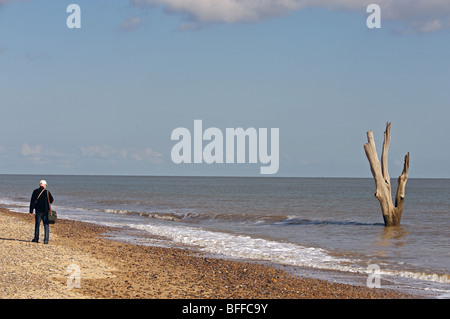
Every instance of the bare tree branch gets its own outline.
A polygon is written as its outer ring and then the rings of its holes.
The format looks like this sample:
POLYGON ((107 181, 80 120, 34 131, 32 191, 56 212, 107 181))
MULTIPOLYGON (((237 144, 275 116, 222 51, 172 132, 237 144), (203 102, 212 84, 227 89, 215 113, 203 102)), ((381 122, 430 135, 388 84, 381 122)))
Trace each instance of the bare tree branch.
POLYGON ((388 122, 386 124, 386 129, 384 133, 384 138, 382 154, 381 158, 382 172, 383 177, 386 184, 390 186, 390 177, 388 171, 388 159, 387 161, 388 156, 388 152, 391 136, 390 138, 391 124, 392 123, 388 122))

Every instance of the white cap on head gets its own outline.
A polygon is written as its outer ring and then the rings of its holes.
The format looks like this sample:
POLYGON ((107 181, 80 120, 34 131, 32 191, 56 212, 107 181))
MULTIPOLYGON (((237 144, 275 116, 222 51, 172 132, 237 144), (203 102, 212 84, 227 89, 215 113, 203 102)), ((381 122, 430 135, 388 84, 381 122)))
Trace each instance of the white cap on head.
POLYGON ((39 184, 42 185, 47 185, 47 181, 45 180, 41 180, 39 184))

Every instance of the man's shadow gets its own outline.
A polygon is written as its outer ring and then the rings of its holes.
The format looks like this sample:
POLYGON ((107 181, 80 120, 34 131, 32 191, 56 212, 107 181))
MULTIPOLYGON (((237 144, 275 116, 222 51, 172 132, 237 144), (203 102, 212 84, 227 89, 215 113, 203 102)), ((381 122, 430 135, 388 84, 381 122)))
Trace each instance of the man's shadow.
POLYGON ((0 240, 11 241, 27 242, 31 242, 28 240, 19 239, 9 238, 4 238, 0 237, 0 240))

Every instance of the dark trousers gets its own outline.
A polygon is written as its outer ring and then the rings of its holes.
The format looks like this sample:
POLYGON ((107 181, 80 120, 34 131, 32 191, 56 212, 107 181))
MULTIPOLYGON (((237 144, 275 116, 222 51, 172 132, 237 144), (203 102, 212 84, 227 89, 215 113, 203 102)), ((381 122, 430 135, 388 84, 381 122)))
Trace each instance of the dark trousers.
POLYGON ((35 235, 34 240, 38 241, 39 239, 39 230, 41 221, 43 222, 44 226, 44 233, 45 231, 44 238, 44 242, 47 242, 48 244, 49 238, 49 230, 48 213, 40 212, 36 212, 35 217, 35 235))

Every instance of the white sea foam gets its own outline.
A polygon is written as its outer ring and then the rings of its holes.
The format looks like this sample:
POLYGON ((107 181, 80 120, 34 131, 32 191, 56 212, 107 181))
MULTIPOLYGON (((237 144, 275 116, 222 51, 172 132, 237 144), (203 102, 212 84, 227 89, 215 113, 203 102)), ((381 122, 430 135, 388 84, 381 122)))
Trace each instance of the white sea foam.
POLYGON ((153 235, 167 238, 175 243, 193 246, 205 252, 213 254, 219 254, 230 257, 270 261, 277 263, 318 268, 329 268, 346 260, 333 257, 324 250, 320 248, 306 247, 296 244, 279 242, 242 235, 238 235, 221 232, 210 231, 193 227, 181 226, 174 226, 142 224, 128 225, 133 228, 147 231, 153 235))
POLYGON ((7 208, 12 209, 16 212, 25 213, 29 212, 29 202, 25 202, 22 200, 17 200, 9 198, 3 198, 5 197, 1 198, 0 199, 0 207, 4 207, 7 208))
MULTIPOLYGON (((157 236, 164 237, 178 244, 182 244, 195 247, 200 250, 212 254, 218 254, 233 258, 239 258, 268 261, 280 264, 295 266, 308 267, 317 269, 341 271, 363 274, 367 274, 367 269, 360 266, 354 265, 360 260, 353 260, 331 256, 329 252, 322 248, 308 247, 293 243, 281 242, 247 236, 207 230, 193 227, 176 225, 175 226, 144 224, 133 224, 129 227, 146 231, 151 234, 157 236)), ((415 279, 446 284, 450 282, 450 277, 445 274, 441 275, 399 270, 397 271, 386 269, 381 269, 380 275, 415 279)))
POLYGON ((406 278, 416 279, 446 284, 450 284, 450 276, 447 274, 430 274, 422 272, 401 271, 397 271, 385 270, 380 272, 381 275, 398 276, 406 278))
POLYGON ((105 209, 104 212, 109 213, 119 214, 126 215, 124 214, 129 214, 130 212, 126 210, 114 209, 105 209))

